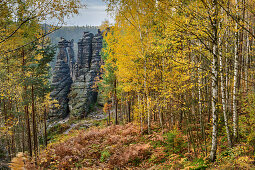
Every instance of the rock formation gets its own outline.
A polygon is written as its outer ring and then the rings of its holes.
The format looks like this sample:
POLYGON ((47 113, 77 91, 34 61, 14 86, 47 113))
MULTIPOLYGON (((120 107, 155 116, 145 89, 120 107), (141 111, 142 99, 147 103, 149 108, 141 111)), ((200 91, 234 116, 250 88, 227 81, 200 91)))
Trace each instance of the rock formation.
POLYGON ((84 32, 83 38, 79 40, 78 45, 78 50, 77 59, 76 63, 73 50, 73 41, 67 41, 63 39, 59 43, 59 53, 57 58, 57 62, 55 67, 55 71, 53 75, 53 80, 52 84, 54 89, 51 94, 51 98, 58 100, 60 108, 54 108, 49 116, 59 117, 63 117, 70 113, 71 117, 86 117, 90 111, 92 105, 96 103, 97 99, 97 93, 94 87, 98 76, 100 72, 101 62, 101 57, 100 53, 102 48, 102 36, 100 31, 98 31, 98 34, 94 35, 88 32, 84 32))
MULTIPOLYGON (((99 80, 100 75, 100 70, 102 62, 101 61, 101 54, 102 44, 103 38, 100 31, 99 31, 97 35, 93 38, 92 43, 92 57, 90 70, 92 78, 95 81, 99 80)), ((91 95, 93 98, 91 100, 96 103, 98 95, 97 91, 93 88, 94 89, 90 89, 91 93, 92 93, 91 95)), ((93 83, 92 87, 94 85, 93 83)))
POLYGON ((78 43, 78 54, 76 66, 76 78, 73 84, 72 83, 71 91, 69 95, 69 99, 70 99, 69 103, 70 115, 74 117, 83 117, 87 116, 90 111, 91 107, 96 101, 97 97, 97 93, 93 87, 95 83, 96 78, 99 73, 101 60, 100 52, 102 48, 102 36, 100 32, 94 37, 92 33, 84 32, 84 36, 78 43))
POLYGON ((68 55, 66 48, 68 47, 68 41, 62 38, 62 40, 58 43, 59 53, 57 57, 57 59, 53 75, 52 84, 53 91, 52 91, 50 95, 52 99, 54 99, 58 101, 59 107, 55 107, 50 111, 49 116, 49 117, 62 118, 67 116, 69 112, 68 101, 69 101, 67 96, 68 96, 72 82, 72 79, 70 75, 70 69, 68 63, 69 58, 68 55))
POLYGON ((67 47, 69 59, 69 63, 68 63, 70 70, 70 75, 73 81, 74 81, 75 77, 75 61, 76 63, 75 58, 75 56, 73 48, 74 45, 73 44, 74 39, 73 41, 73 39, 70 41, 68 41, 68 45, 67 47))

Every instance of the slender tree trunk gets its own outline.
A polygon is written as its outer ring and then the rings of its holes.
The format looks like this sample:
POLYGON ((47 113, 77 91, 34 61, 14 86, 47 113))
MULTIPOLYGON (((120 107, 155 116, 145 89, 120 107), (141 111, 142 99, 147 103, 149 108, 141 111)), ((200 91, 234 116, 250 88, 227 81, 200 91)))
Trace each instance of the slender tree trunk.
POLYGON ((141 103, 139 91, 137 95, 138 100, 138 104, 140 115, 140 123, 141 131, 141 135, 143 132, 143 113, 141 107, 141 103))
MULTIPOLYGON (((25 83, 24 87, 24 91, 25 95, 23 96, 25 96, 23 100, 26 102, 25 107, 24 105, 25 118, 26 122, 27 136, 27 143, 29 152, 29 156, 32 157, 32 146, 31 137, 30 122, 29 114, 28 105, 26 99, 27 101, 27 86, 25 83)), ((23 56, 22 63, 23 68, 25 65, 25 58, 24 49, 22 49, 22 58, 23 56)), ((24 71, 24 67, 22 70, 23 74, 25 74, 24 71)))
POLYGON ((152 133, 151 132, 151 121, 150 123, 151 120, 150 107, 148 93, 147 93, 146 97, 147 96, 146 100, 147 104, 147 120, 148 134, 152 133))
POLYGON ((211 107, 212 109, 211 103, 212 105, 212 91, 211 91, 209 83, 210 83, 209 78, 207 77, 205 77, 206 91, 206 99, 208 100, 207 103, 208 117, 207 124, 211 122, 211 117, 212 113, 211 115, 212 112, 211 107))
MULTIPOLYGON (((147 85, 147 60, 144 50, 145 52, 143 45, 144 47, 143 41, 143 37, 140 23, 140 19, 138 16, 138 25, 140 41, 141 42, 142 48, 141 52, 144 58, 143 69, 144 67, 144 90, 146 98, 146 105, 144 102, 145 107, 146 107, 148 108, 144 110, 147 111, 147 122, 148 134, 150 134, 151 125, 150 124, 150 120, 151 114, 150 116, 149 101, 149 95, 147 85)), ((145 97, 142 99, 145 100, 145 97)), ((139 0, 138 3, 139 5, 139 0)))
POLYGON ((144 76, 145 74, 144 81, 144 87, 146 99, 146 109, 145 109, 147 112, 147 122, 148 134, 150 134, 151 129, 151 125, 150 121, 151 117, 150 112, 149 97, 149 95, 147 85, 147 69, 146 67, 147 63, 146 58, 145 56, 144 71, 144 76))
POLYGON ((217 130, 218 122, 218 23, 217 19, 218 15, 218 4, 217 0, 213 0, 213 7, 212 12, 213 10, 213 14, 212 18, 213 18, 212 24, 213 38, 213 42, 212 44, 213 48, 213 52, 212 71, 212 120, 213 125, 212 128, 212 143, 210 155, 211 161, 215 161, 216 157, 217 145, 217 138, 218 128, 217 130))
POLYGON ((38 147, 37 134, 36 120, 35 113, 35 106, 34 91, 34 85, 32 85, 31 89, 32 105, 32 115, 33 131, 34 147, 35 162, 37 162, 38 151, 38 147))
MULTIPOLYGON (((235 26, 235 30, 236 30, 235 34, 235 38, 234 55, 234 71, 233 84, 234 82, 233 89, 233 104, 232 102, 233 108, 233 135, 235 143, 237 141, 238 133, 238 123, 237 106, 237 94, 238 76, 238 52, 239 38, 238 23, 236 23, 235 26)), ((239 10, 238 7, 238 0, 236 0, 236 6, 237 14, 239 10)))
POLYGON ((218 122, 218 112, 217 107, 218 99, 218 95, 217 88, 218 90, 217 75, 217 62, 215 57, 213 60, 212 74, 213 72, 212 81, 212 116, 213 122, 212 139, 212 145, 211 152, 210 156, 212 161, 215 161, 216 157, 217 143, 217 138, 218 128, 217 130, 218 122))
POLYGON ((31 134, 30 125, 29 114, 28 107, 26 104, 24 107, 25 112, 25 116, 27 129, 27 143, 28 141, 27 145, 28 143, 29 156, 32 157, 32 149, 31 134))
MULTIPOLYGON (((222 53, 220 49, 219 52, 219 59, 220 69, 220 73, 221 81, 220 79, 221 85, 221 93, 222 109, 224 117, 224 121, 226 130, 227 140, 228 138, 228 143, 229 147, 232 147, 232 143, 231 141, 229 128, 228 123, 228 119, 226 111, 226 90, 225 92, 226 87, 224 79, 223 72, 224 71, 223 68, 222 57, 222 53)), ((221 43, 221 38, 219 38, 219 43, 221 43)))
POLYGON ((118 109, 119 107, 119 122, 123 121, 122 122, 124 121, 124 119, 123 116, 124 118, 122 110, 123 106, 123 101, 122 97, 123 99, 122 95, 121 93, 121 97, 120 102, 118 109))
POLYGON ((25 150, 25 126, 24 119, 23 117, 22 126, 22 151, 24 154, 25 150))
POLYGON ((44 110, 44 135, 45 145, 47 148, 47 115, 46 106, 43 107, 45 107, 44 110))
POLYGON ((15 141, 15 132, 16 134, 15 129, 13 129, 13 132, 11 136, 11 148, 12 158, 16 156, 15 153, 16 155, 15 141))
MULTIPOLYGON (((225 81, 225 88, 226 86, 225 90, 226 108, 226 112, 230 112, 231 108, 230 104, 231 102, 229 96, 230 96, 229 93, 229 87, 228 89, 229 85, 229 74, 228 63, 228 59, 229 58, 225 57, 225 64, 226 62, 225 67, 225 74, 226 72, 225 81)), ((226 50, 226 54, 228 51, 228 46, 227 44, 229 43, 226 43, 226 48, 225 46, 226 50)))
MULTIPOLYGON (((131 102, 129 98, 127 105, 128 103, 128 122, 131 122, 131 102)), ((129 95, 129 94, 128 93, 128 95, 129 95)))
POLYGON ((114 97, 115 99, 115 125, 119 124, 118 123, 118 105, 117 92, 117 88, 116 90, 117 86, 117 81, 116 79, 114 83, 115 91, 114 97))
POLYGON ((192 98, 191 111, 192 115, 194 116, 196 111, 195 108, 195 100, 196 102, 194 90, 192 90, 192 98))
POLYGON ((12 159, 11 146, 11 142, 8 135, 6 136, 7 138, 6 142, 7 140, 7 145, 8 159, 11 160, 12 159))
MULTIPOLYGON (((201 64, 198 68, 198 75, 199 73, 198 80, 198 107, 200 122, 200 126, 202 135, 203 143, 204 141, 205 150, 205 154, 207 154, 206 142, 205 133, 204 121, 204 117, 202 111, 202 96, 201 89, 202 85, 201 70, 201 64)), ((200 60, 201 62, 201 58, 200 56, 200 60)))
POLYGON ((110 125, 110 121, 111 117, 110 108, 108 110, 108 119, 109 123, 108 121, 109 124, 107 125, 110 125))
MULTIPOLYGON (((248 68, 249 59, 250 45, 249 34, 250 33, 246 32, 246 47, 245 62, 245 90, 246 94, 248 91, 248 70, 249 66, 248 68)), ((247 11, 247 18, 248 22, 247 20, 248 30, 249 28, 249 22, 250 24, 249 20, 249 16, 247 11)))
POLYGON ((162 110, 160 106, 158 106, 159 118, 161 129, 163 130, 164 127, 162 126, 164 125, 163 120, 163 114, 162 110))
POLYGON ((182 94, 180 97, 181 104, 180 105, 180 110, 179 123, 179 129, 182 129, 183 119, 184 114, 183 107, 184 109, 183 101, 184 103, 184 98, 182 94))

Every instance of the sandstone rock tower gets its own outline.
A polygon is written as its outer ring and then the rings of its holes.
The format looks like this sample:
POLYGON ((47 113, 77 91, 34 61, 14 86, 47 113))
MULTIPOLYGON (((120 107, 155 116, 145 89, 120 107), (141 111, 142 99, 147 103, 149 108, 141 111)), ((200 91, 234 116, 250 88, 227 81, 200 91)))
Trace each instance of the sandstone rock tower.
POLYGON ((69 64, 70 71, 70 75, 73 81, 74 81, 75 77, 75 61, 76 63, 75 59, 75 56, 73 48, 74 45, 73 44, 74 39, 73 41, 73 39, 70 41, 68 41, 67 52, 68 50, 69 61, 68 66, 69 64))
POLYGON ((53 90, 51 94, 51 97, 59 102, 60 108, 54 108, 51 112, 49 116, 52 117, 63 117, 67 116, 70 111, 70 116, 75 117, 86 117, 89 113, 92 105, 96 103, 97 99, 97 92, 95 88, 95 82, 100 73, 101 61, 101 57, 100 53, 102 48, 102 41, 103 37, 100 31, 98 31, 98 34, 94 35, 88 32, 84 32, 83 38, 79 40, 78 44, 78 48, 77 61, 75 61, 75 57, 73 49, 73 40, 67 41, 64 39, 61 40, 58 45, 59 49, 59 54, 58 54, 52 82, 53 90))
POLYGON ((96 102, 97 98, 97 93, 93 87, 95 83, 95 79, 99 74, 101 63, 101 58, 100 54, 102 47, 102 36, 99 30, 98 33, 94 37, 92 33, 84 32, 83 38, 78 42, 78 51, 77 62, 75 67, 77 72, 75 73, 76 77, 73 84, 72 83, 71 91, 69 95, 69 99, 70 99, 69 103, 70 115, 74 117, 86 117, 90 111, 92 105, 96 102))
POLYGON ((53 75, 52 84, 53 91, 52 91, 50 95, 53 99, 57 100, 60 106, 59 108, 55 107, 50 111, 49 117, 61 118, 66 117, 69 112, 68 102, 68 98, 67 97, 69 93, 72 82, 72 80, 70 74, 70 69, 68 64, 69 58, 66 48, 67 48, 69 42, 62 38, 60 42, 58 44, 59 52, 57 56, 57 59, 53 75))

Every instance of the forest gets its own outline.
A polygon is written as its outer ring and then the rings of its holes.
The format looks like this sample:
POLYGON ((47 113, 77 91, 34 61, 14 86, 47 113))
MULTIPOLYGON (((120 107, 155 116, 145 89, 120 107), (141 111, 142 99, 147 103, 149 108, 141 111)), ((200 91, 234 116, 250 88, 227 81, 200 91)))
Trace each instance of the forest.
POLYGON ((255 0, 104 0, 108 13, 114 17, 114 23, 104 21, 100 27, 103 36, 100 74, 95 78, 93 88, 98 94, 98 101, 90 106, 90 113, 77 117, 70 115, 66 118, 57 120, 53 124, 48 117, 53 107, 58 108, 58 101, 52 99, 50 95, 52 88, 50 65, 56 53, 56 49, 50 41, 49 35, 59 27, 54 25, 46 32, 40 24, 47 18, 56 18, 61 24, 64 16, 70 16, 78 13, 78 9, 85 5, 78 0, 17 0, 9 1, 5 0, 0 2, 0 124, 0 168, 53 169, 255 169, 255 0))

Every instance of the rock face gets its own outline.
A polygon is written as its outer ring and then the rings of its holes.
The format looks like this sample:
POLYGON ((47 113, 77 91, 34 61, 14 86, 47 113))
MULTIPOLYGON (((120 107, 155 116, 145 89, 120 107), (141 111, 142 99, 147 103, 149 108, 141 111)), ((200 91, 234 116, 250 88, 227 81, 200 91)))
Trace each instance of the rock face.
POLYGON ((54 99, 58 101, 59 107, 55 107, 50 111, 49 116, 50 117, 62 118, 67 116, 69 112, 68 101, 69 101, 67 96, 68 96, 72 82, 72 79, 70 75, 70 69, 68 64, 69 58, 66 48, 68 47, 69 42, 64 39, 62 39, 58 44, 59 49, 59 53, 57 57, 57 60, 53 74, 52 85, 53 90, 50 95, 52 99, 54 99))
POLYGON ((75 61, 76 63, 75 59, 75 56, 73 48, 74 45, 73 44, 74 39, 73 41, 73 39, 70 41, 68 41, 67 52, 68 50, 69 61, 68 66, 69 64, 70 71, 70 75, 73 81, 74 81, 75 77, 75 61))
POLYGON ((97 97, 97 93, 93 86, 95 85, 96 77, 99 75, 101 63, 101 58, 100 54, 102 47, 102 36, 100 32, 94 36, 90 33, 84 31, 84 36, 78 43, 78 54, 76 66, 76 78, 73 84, 72 83, 71 91, 69 95, 69 99, 70 99, 69 103, 70 115, 74 117, 86 117, 90 111, 92 104, 96 103, 97 97))
POLYGON ((67 41, 63 39, 58 44, 59 48, 59 52, 53 76, 52 84, 54 89, 51 94, 51 97, 59 102, 60 108, 54 108, 50 114, 50 116, 55 117, 63 117, 67 116, 70 112, 71 117, 86 117, 89 113, 92 105, 96 103, 97 99, 97 93, 94 87, 98 76, 99 76, 101 64, 101 57, 100 53, 102 48, 102 36, 100 31, 98 31, 98 34, 94 35, 88 32, 84 32, 83 38, 79 40, 78 44, 78 48, 77 61, 75 61, 74 53, 73 48, 73 41, 67 41))

